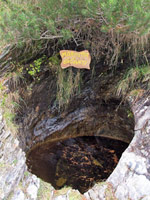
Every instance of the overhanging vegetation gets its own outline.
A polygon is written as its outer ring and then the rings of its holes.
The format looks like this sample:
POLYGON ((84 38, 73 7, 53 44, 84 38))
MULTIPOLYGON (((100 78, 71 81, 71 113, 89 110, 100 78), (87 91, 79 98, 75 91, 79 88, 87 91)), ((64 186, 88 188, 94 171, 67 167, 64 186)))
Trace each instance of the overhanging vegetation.
POLYGON ((77 46, 81 46, 85 48, 90 48, 92 55, 98 58, 101 54, 101 51, 109 56, 105 58, 110 60, 110 64, 115 65, 123 58, 123 50, 131 53, 135 62, 141 54, 146 58, 146 49, 149 44, 150 16, 150 5, 148 0, 141 0, 139 1, 135 0, 131 1, 117 0, 81 0, 28 0, 30 1, 20 0, 6 1, 0 0, 0 35, 1 47, 9 44, 15 47, 20 54, 22 54, 21 48, 25 48, 23 52, 26 56, 37 54, 43 52, 47 49, 49 44, 55 49, 60 43, 64 45, 66 42, 73 41, 77 46))

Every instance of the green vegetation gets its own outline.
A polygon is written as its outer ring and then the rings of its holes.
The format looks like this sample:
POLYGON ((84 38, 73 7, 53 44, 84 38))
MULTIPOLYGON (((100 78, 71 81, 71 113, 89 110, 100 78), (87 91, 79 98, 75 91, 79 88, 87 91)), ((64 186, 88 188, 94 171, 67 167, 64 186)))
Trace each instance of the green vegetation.
POLYGON ((8 94, 6 93, 6 89, 2 82, 0 84, 0 107, 2 108, 3 112, 3 116, 5 119, 7 125, 10 130, 14 133, 18 132, 17 131, 17 127, 15 123, 14 124, 15 115, 15 111, 18 109, 19 105, 19 97, 20 99, 18 92, 16 91, 17 92, 12 92, 8 94))
POLYGON ((59 107, 61 107, 68 104, 70 102, 71 96, 72 98, 75 94, 79 94, 80 90, 81 82, 82 81, 81 76, 80 70, 77 71, 75 75, 75 72, 74 74, 71 68, 69 69, 64 70, 60 68, 58 68, 57 83, 57 100, 59 104, 59 107))
POLYGON ((128 118, 134 118, 134 117, 133 113, 129 110, 127 110, 127 114, 128 118))
POLYGON ((33 78, 34 79, 40 80, 39 79, 37 75, 38 75, 38 74, 41 70, 41 64, 45 61, 46 57, 47 56, 42 56, 41 58, 34 60, 33 64, 30 64, 29 67, 26 68, 27 71, 29 75, 31 75, 33 78))
POLYGON ((49 183, 43 182, 45 181, 40 180, 40 187, 38 191, 37 199, 39 200, 43 199, 41 200, 47 200, 52 199, 52 194, 53 188, 52 187, 49 183))
POLYGON ((149 13, 150 6, 148 0, 132 0, 134 1, 126 0, 128 1, 120 0, 105 0, 101 2, 100 0, 96 1, 88 0, 69 0, 71 1, 65 0, 42 0, 44 1, 38 0, 34 1, 34 0, 27 1, 23 0, 14 0, 12 1, 8 0, 5 2, 1 0, 1 27, 2 39, 10 42, 17 43, 19 45, 23 44, 25 41, 36 40, 62 38, 66 40, 71 37, 72 37, 73 33, 71 29, 75 24, 71 25, 71 21, 75 23, 79 17, 83 20, 87 18, 92 18, 97 21, 103 17, 104 24, 101 29, 105 31, 113 28, 120 32, 138 31, 141 34, 148 33, 150 26, 149 17, 150 19, 150 11, 149 13))
POLYGON ((13 162, 14 165, 16 165, 18 161, 16 158, 13 162))
MULTIPOLYGON (((128 1, 120 0, 106 0, 102 1, 98 0, 49 0, 32 0, 28 1, 24 0, 10 0, 4 1, 0 0, 0 36, 1 46, 8 44, 15 45, 18 51, 24 47, 25 53, 37 54, 45 51, 49 42, 56 47, 59 43, 64 44, 72 39, 77 45, 81 45, 91 47, 92 55, 97 56, 103 48, 110 48, 113 44, 114 50, 108 49, 108 53, 111 54, 110 63, 115 65, 123 55, 124 46, 137 60, 142 53, 144 56, 145 48, 149 45, 150 15, 150 7, 149 0, 126 0, 128 1), (102 32, 108 33, 107 40, 109 38, 111 45, 107 45, 99 44, 97 39, 102 32), (51 42, 58 41, 55 43, 51 42), (92 38, 95 37, 95 40, 92 38)), ((107 38, 102 38, 101 43, 105 42, 107 38)))
POLYGON ((49 65, 50 67, 54 72, 57 77, 57 90, 56 99, 58 103, 59 107, 59 108, 63 107, 69 103, 71 98, 75 95, 80 93, 80 90, 82 81, 82 77, 81 73, 79 69, 74 72, 73 71, 71 68, 67 69, 61 69, 60 66, 60 62, 61 62, 59 58, 58 59, 58 54, 55 55, 49 58, 49 65))
MULTIPOLYGON (((50 71, 53 71, 57 78, 57 91, 56 98, 60 108, 68 104, 73 96, 80 93, 82 78, 80 70, 64 69, 63 71, 60 67, 60 61, 58 55, 59 50, 64 46, 71 49, 77 48, 89 50, 93 61, 102 61, 116 69, 119 63, 123 63, 127 60, 132 62, 133 66, 137 66, 142 65, 142 67, 135 67, 128 72, 123 80, 119 84, 117 92, 118 95, 125 94, 129 91, 133 90, 138 81, 149 82, 149 70, 143 66, 149 65, 150 43, 150 7, 149 0, 118 0, 106 0, 102 1, 98 0, 31 0, 8 0, 6 1, 0 0, 0 52, 4 46, 10 45, 11 47, 9 55, 13 60, 12 67, 13 73, 11 74, 15 87, 20 84, 20 80, 23 79, 23 75, 24 69, 35 80, 40 81, 39 74, 43 71, 45 63, 49 62, 50 71), (49 59, 42 56, 48 54, 49 59)), ((10 116, 11 120, 14 117, 10 116)))
POLYGON ((150 85, 150 66, 148 65, 143 65, 141 66, 133 67, 128 70, 125 74, 123 79, 120 81, 117 87, 117 95, 120 96, 126 96, 130 91, 130 95, 135 96, 142 92, 141 86, 140 85, 138 89, 138 85, 141 83, 146 83, 146 88, 149 89, 150 85))
POLYGON ((1 169, 6 167, 6 163, 3 162, 5 161, 1 161, 0 164, 0 169, 3 170, 1 169))

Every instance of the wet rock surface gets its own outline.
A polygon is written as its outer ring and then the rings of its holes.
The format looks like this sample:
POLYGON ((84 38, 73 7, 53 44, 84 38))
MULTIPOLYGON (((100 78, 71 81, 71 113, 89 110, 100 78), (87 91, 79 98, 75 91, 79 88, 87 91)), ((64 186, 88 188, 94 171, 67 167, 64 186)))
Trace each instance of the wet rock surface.
POLYGON ((33 130, 33 138, 34 142, 31 147, 35 145, 35 143, 41 142, 45 140, 52 140, 63 139, 71 137, 86 136, 99 136, 111 138, 119 140, 126 142, 130 142, 133 137, 133 133, 134 121, 132 117, 129 121, 127 107, 125 106, 118 107, 120 102, 119 101, 115 102, 111 101, 110 104, 105 103, 79 109, 75 110, 74 112, 68 113, 64 115, 51 118, 46 117, 42 120, 38 122, 35 126, 33 130))
POLYGON ((126 142, 130 142, 134 134, 133 130, 134 124, 134 120, 132 117, 129 121, 128 112, 130 112, 130 108, 127 103, 123 103, 119 97, 116 97, 115 88, 117 84, 120 79, 120 74, 113 75, 109 70, 107 71, 107 67, 103 69, 104 68, 96 67, 96 73, 99 74, 103 73, 105 70, 105 76, 97 76, 93 77, 93 82, 91 79, 92 74, 88 71, 89 72, 84 71, 84 86, 80 94, 72 98, 67 108, 63 110, 59 110, 56 100, 56 81, 54 75, 50 73, 46 73, 39 83, 32 84, 31 89, 32 92, 29 93, 25 90, 22 97, 26 103, 26 105, 22 105, 22 110, 18 114, 17 118, 17 122, 21 130, 20 138, 20 142, 21 146, 26 152, 30 151, 34 146, 39 144, 46 140, 66 139, 70 137, 87 136, 102 136, 119 140, 126 142))

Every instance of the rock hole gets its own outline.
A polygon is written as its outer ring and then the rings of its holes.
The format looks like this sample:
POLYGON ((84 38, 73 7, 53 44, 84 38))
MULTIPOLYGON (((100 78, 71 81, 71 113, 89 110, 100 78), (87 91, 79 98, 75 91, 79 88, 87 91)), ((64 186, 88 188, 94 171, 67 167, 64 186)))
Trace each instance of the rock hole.
POLYGON ((37 176, 45 181, 50 183, 56 189, 60 189, 65 186, 70 186, 75 189, 77 189, 82 193, 86 192, 90 188, 97 182, 105 181, 109 176, 112 172, 116 166, 124 150, 128 147, 128 143, 121 141, 103 137, 93 136, 84 136, 82 137, 72 138, 51 143, 46 143, 43 145, 41 145, 31 151, 27 157, 27 164, 30 171, 37 176))

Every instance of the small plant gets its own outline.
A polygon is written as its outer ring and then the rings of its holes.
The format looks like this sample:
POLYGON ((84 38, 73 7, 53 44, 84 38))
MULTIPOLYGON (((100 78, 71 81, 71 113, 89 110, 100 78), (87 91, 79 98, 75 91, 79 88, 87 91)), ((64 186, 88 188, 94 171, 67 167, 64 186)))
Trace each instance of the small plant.
POLYGON ((129 110, 127 110, 127 114, 128 118, 133 118, 134 117, 133 113, 129 110))
POLYGON ((25 171, 24 176, 27 177, 30 175, 28 171, 25 171))
POLYGON ((135 102, 140 98, 142 97, 145 91, 146 90, 144 90, 140 88, 136 88, 138 89, 133 89, 133 90, 129 92, 128 96, 132 98, 134 101, 135 102))
POLYGON ((31 75, 33 78, 34 79, 40 80, 39 79, 37 76, 38 74, 41 70, 41 65, 44 61, 45 60, 45 56, 42 57, 36 60, 34 60, 33 64, 30 64, 28 68, 26 68, 27 71, 29 75, 31 75))
POLYGON ((16 158, 13 162, 14 165, 16 165, 18 161, 16 158))
POLYGON ((14 122, 15 116, 15 114, 11 112, 11 111, 6 108, 5 107, 3 114, 3 116, 9 129, 14 133, 18 132, 17 131, 17 126, 14 122))
POLYGON ((1 81, 0 84, 0 91, 2 92, 4 89, 4 87, 1 81))
POLYGON ((58 56, 60 54, 55 54, 55 55, 50 57, 49 60, 49 65, 50 67, 57 66, 60 64, 60 60, 58 56))
POLYGON ((22 69, 21 72, 18 68, 16 71, 9 74, 8 73, 6 77, 9 78, 9 85, 13 90, 17 90, 18 88, 21 84, 21 83, 25 83, 25 80, 22 73, 22 69))
POLYGON ((29 73, 32 77, 36 77, 35 76, 39 71, 40 73, 40 65, 36 65, 38 66, 31 64, 30 65, 30 69, 27 68, 28 72, 28 75, 29 73))

